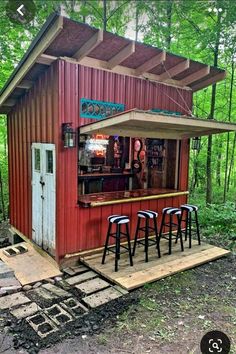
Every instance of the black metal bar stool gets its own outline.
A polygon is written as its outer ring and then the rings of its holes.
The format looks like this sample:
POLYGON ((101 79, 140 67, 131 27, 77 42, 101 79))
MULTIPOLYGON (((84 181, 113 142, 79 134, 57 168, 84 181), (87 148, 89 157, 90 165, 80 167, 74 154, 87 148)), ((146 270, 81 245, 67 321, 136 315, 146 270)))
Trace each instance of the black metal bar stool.
POLYGON ((118 271, 118 261, 120 258, 120 253, 121 255, 120 248, 126 249, 124 251, 129 253, 130 266, 133 266, 132 253, 130 241, 130 236, 128 224, 130 220, 127 216, 119 215, 110 215, 107 220, 109 221, 108 228, 105 244, 102 260, 102 265, 103 263, 104 265, 107 252, 108 251, 115 253, 115 271, 118 271), (115 248, 114 250, 114 246, 109 246, 109 241, 110 237, 114 238, 115 240, 115 248), (124 245, 120 245, 120 240, 126 238, 127 240, 127 247, 124 245), (112 229, 112 225, 115 224, 116 226, 116 231, 112 233, 111 231, 112 229), (125 232, 121 232, 121 225, 124 224, 125 228, 125 232))
POLYGON ((160 242, 158 234, 157 221, 158 213, 150 210, 139 210, 137 214, 138 218, 136 230, 134 239, 133 254, 134 257, 137 243, 140 244, 144 245, 145 257, 145 261, 148 262, 148 247, 155 244, 157 249, 159 258, 161 257, 160 250, 160 246, 159 244, 160 242), (155 235, 155 239, 150 239, 149 237, 150 231, 154 231, 155 235), (140 231, 144 232, 144 239, 138 239, 138 237, 140 233, 140 231), (144 219, 145 221, 145 226, 141 227, 141 220, 144 219), (150 220, 153 220, 153 227, 151 226, 150 225, 150 220))
POLYGON ((180 238, 181 250, 182 251, 184 251, 182 235, 181 228, 181 209, 172 207, 166 207, 168 208, 163 208, 162 213, 162 218, 159 236, 159 238, 164 238, 168 240, 169 242, 169 254, 171 254, 172 248, 172 236, 174 235, 176 239, 176 243, 179 237, 180 238), (163 229, 165 226, 169 228, 168 236, 163 234, 163 229), (174 228, 177 228, 177 234, 175 235, 173 234, 174 228), (178 222, 174 222, 174 216, 176 216, 178 222), (169 216, 169 220, 165 220, 168 218, 169 216))
POLYGON ((188 204, 184 204, 182 205, 181 206, 181 212, 182 210, 181 217, 181 223, 184 222, 185 224, 185 242, 189 237, 189 248, 191 248, 192 244, 192 235, 196 235, 198 239, 198 244, 201 245, 200 235, 198 219, 198 207, 194 205, 188 204), (194 213, 194 219, 192 216, 194 213))

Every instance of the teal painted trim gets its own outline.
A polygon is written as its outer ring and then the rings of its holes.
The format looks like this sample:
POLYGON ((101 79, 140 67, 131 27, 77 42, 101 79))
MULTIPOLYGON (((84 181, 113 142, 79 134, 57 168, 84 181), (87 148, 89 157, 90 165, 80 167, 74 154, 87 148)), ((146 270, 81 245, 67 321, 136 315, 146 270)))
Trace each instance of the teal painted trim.
POLYGON ((159 109, 152 109, 151 111, 155 113, 159 113, 168 115, 172 115, 179 116, 183 114, 180 112, 171 111, 159 109))

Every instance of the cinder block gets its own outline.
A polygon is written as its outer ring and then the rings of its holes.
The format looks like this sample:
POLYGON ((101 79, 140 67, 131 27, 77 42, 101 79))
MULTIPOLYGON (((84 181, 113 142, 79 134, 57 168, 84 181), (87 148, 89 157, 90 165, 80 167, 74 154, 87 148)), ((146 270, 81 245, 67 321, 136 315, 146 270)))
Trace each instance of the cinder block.
POLYGON ((106 288, 110 286, 110 284, 102 279, 100 278, 94 278, 74 286, 79 290, 87 295, 106 288))
POLYGON ((31 302, 31 300, 24 295, 24 294, 20 292, 18 293, 17 293, 1 297, 0 300, 0 308, 1 310, 8 309, 12 308, 12 307, 27 303, 31 302))
POLYGON ((27 305, 23 305, 17 308, 10 311, 12 315, 18 319, 26 318, 27 317, 33 315, 41 310, 41 308, 34 302, 32 303, 27 305))
POLYGON ((42 287, 51 293, 59 297, 68 297, 72 295, 68 292, 52 284, 48 283, 47 284, 43 284, 42 287))
POLYGON ((60 306, 62 306, 66 311, 71 313, 74 317, 79 317, 87 313, 88 311, 88 309, 77 300, 73 298, 68 298, 70 299, 67 299, 62 302, 60 302, 60 306))
POLYGON ((71 285, 78 284, 84 281, 97 277, 97 273, 96 273, 92 271, 88 271, 88 272, 83 273, 66 279, 66 282, 71 285))
POLYGON ((82 299, 89 307, 94 308, 102 305, 110 301, 118 298, 122 296, 122 294, 114 288, 111 287, 93 294, 85 297, 82 299))
POLYGON ((57 304, 54 305, 48 308, 44 309, 44 311, 50 319, 56 323, 59 326, 69 322, 73 321, 73 318, 71 314, 66 311, 62 307, 57 304))
POLYGON ((40 337, 43 338, 56 331, 57 331, 58 328, 57 327, 52 320, 51 320, 43 313, 41 312, 37 314, 26 318, 26 320, 29 324, 40 337))

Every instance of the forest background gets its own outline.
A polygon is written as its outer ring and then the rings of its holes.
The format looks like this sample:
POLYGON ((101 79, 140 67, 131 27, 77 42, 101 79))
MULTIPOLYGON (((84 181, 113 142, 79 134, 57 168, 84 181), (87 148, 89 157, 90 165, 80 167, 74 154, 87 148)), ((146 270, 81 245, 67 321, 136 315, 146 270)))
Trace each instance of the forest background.
MULTIPOLYGON (((102 0, 34 0, 36 7, 36 15, 32 22, 23 26, 12 23, 8 18, 5 11, 7 0, 0 0, 0 90, 6 81, 49 15, 54 11, 58 11, 71 18, 114 33, 131 38, 204 63, 222 68, 227 70, 227 76, 225 80, 194 94, 194 101, 193 114, 199 118, 236 122, 236 81, 235 76, 236 54, 236 2, 232 0, 201 1, 193 0, 158 0, 154 1, 128 0, 114 1, 102 0)), ((201 150, 191 150, 190 169, 190 190, 191 200, 201 206, 206 212, 202 213, 201 222, 207 236, 223 235, 227 241, 227 246, 234 249, 236 237, 236 167, 234 155, 236 150, 236 133, 228 133, 201 138, 201 150)), ((0 220, 8 218, 8 177, 6 116, 0 114, 0 220)))

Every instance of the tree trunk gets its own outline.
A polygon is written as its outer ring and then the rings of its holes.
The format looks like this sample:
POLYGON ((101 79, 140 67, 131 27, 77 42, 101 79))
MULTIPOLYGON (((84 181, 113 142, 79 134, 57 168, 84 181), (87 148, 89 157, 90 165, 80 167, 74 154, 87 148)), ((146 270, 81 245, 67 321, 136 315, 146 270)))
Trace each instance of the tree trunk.
POLYGON ((230 182, 231 174, 233 169, 234 163, 234 155, 236 144, 236 134, 235 132, 234 137, 232 151, 230 162, 228 177, 227 184, 227 191, 229 191, 230 182))
MULTIPOLYGON (((85 23, 86 23, 86 17, 84 14, 82 17, 82 22, 85 23)), ((82 0, 82 4, 85 8, 86 4, 86 0, 82 0)))
POLYGON ((136 2, 136 6, 135 17, 135 41, 138 41, 139 23, 139 15, 138 2, 136 2))
POLYGON ((107 27, 107 0, 103 0, 103 30, 106 31, 107 27))
MULTIPOLYGON (((227 202, 226 201, 226 195, 229 188, 230 174, 231 169, 231 165, 230 163, 230 168, 228 173, 229 154, 229 149, 230 135, 228 132, 227 136, 226 155, 225 178, 224 176, 224 186, 223 203, 227 202), (229 177, 228 184, 227 182, 227 173, 229 177)), ((229 104, 229 108, 228 115, 229 121, 231 121, 232 105, 233 90, 234 78, 234 57, 232 57, 231 68, 231 74, 230 89, 229 104)))
POLYGON ((172 18, 172 10, 173 0, 168 0, 167 3, 167 28, 166 45, 166 49, 169 50, 170 50, 171 42, 171 34, 172 18))
POLYGON ((222 141, 220 137, 219 139, 221 140, 219 140, 217 156, 216 171, 216 182, 219 187, 221 186, 221 167, 222 151, 222 141))
MULTIPOLYGON (((208 138, 207 154, 206 173, 207 180, 206 191, 206 204, 211 204, 212 202, 212 172, 211 168, 212 156, 212 136, 211 134, 208 138)), ((218 12, 217 21, 217 31, 215 44, 214 49, 214 66, 217 67, 218 62, 219 46, 220 40, 220 36, 221 12, 218 12)), ((213 119, 214 117, 215 108, 216 94, 216 85, 215 83, 212 87, 211 103, 210 114, 209 113, 208 119, 213 119)))

